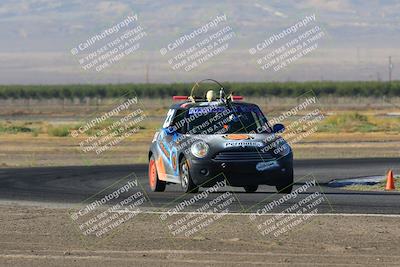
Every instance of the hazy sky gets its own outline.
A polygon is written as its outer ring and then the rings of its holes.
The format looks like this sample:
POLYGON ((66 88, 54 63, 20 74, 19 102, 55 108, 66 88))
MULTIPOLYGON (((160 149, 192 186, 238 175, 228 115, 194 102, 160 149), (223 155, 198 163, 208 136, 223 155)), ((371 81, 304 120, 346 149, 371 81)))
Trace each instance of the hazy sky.
POLYGON ((205 78, 212 78, 223 81, 314 80, 387 80, 389 70, 388 57, 392 56, 392 78, 399 79, 400 54, 399 50, 400 32, 400 1, 325 0, 255 1, 179 1, 175 0, 153 1, 141 1, 23 0, 1 0, 0 5, 0 53, 1 57, 0 84, 23 83, 87 83, 130 82, 169 82, 192 81, 205 78), (139 26, 144 33, 141 39, 136 41, 137 49, 100 71, 82 68, 78 60, 119 37, 125 31, 139 26), (290 41, 300 34, 316 27, 323 33, 321 38, 312 43, 316 48, 276 71, 272 69, 262 70, 256 60, 290 41), (225 28, 232 35, 223 44, 220 52, 204 60, 194 68, 188 71, 169 64, 169 60, 216 32, 225 28), (135 14, 138 18, 117 32, 111 33, 74 57, 72 49, 135 14), (281 33, 305 18, 315 14, 315 20, 278 40, 268 47, 253 55, 248 51, 277 33, 281 33), (163 57, 159 49, 171 47, 175 40, 191 33, 222 15, 227 18, 207 32, 201 32, 163 57))

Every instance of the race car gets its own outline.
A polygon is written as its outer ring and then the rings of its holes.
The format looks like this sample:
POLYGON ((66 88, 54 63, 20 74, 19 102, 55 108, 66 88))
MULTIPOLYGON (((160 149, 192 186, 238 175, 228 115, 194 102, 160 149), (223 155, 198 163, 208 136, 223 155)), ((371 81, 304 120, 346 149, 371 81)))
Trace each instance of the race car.
POLYGON ((215 80, 207 79, 195 84, 190 96, 174 96, 173 99, 182 101, 172 105, 168 111, 163 125, 155 134, 148 153, 149 165, 148 170, 150 190, 157 192, 164 191, 167 184, 180 184, 184 192, 198 192, 200 187, 210 187, 223 179, 228 186, 243 187, 246 192, 255 192, 259 185, 272 185, 281 193, 291 193, 293 183, 293 155, 291 147, 280 135, 285 129, 281 123, 271 126, 259 107, 255 104, 242 102, 243 98, 232 93, 228 95, 222 85, 215 80), (208 91, 204 97, 195 96, 194 91, 200 84, 208 81, 215 82, 220 88, 218 97, 212 89, 208 91))

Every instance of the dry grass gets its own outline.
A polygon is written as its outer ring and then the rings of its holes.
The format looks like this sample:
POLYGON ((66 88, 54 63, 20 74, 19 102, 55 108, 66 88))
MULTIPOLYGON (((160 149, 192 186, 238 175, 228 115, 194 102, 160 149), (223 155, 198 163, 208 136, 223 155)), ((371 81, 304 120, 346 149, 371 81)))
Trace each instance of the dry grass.
MULTIPOLYGON (((72 165, 118 164, 142 163, 147 161, 147 151, 155 131, 159 128, 172 101, 168 99, 139 99, 140 107, 145 111, 147 118, 141 123, 139 132, 128 138, 118 145, 99 155, 93 152, 83 153, 79 147, 79 142, 112 124, 117 119, 106 121, 93 127, 86 135, 79 138, 70 137, 70 131, 77 128, 87 121, 108 111, 115 107, 116 103, 121 103, 116 99, 105 99, 99 105, 95 105, 89 99, 86 104, 78 103, 60 103, 56 100, 37 101, 11 100, 3 101, 0 106, 0 113, 9 119, 0 121, 0 166, 5 167, 72 165)), ((359 98, 332 98, 326 97, 317 101, 326 118, 318 125, 318 131, 292 145, 296 159, 311 158, 346 158, 369 157, 399 157, 399 152, 396 148, 400 147, 400 119, 395 117, 381 116, 389 112, 399 112, 398 106, 387 102, 381 99, 359 98)), ((251 98, 246 101, 259 104, 265 113, 271 118, 299 104, 299 99, 293 98, 274 98, 251 98)), ((400 102, 400 98, 393 101, 400 102)))
MULTIPOLYGON (((374 185, 352 185, 344 187, 342 188, 347 190, 364 191, 385 191, 386 181, 382 182, 381 182, 374 185)), ((395 177, 395 187, 396 189, 392 191, 400 191, 400 177, 396 176, 398 177, 395 177)))
MULTIPOLYGON (((10 134, 4 134, 0 135, 0 167, 26 167, 49 166, 93 165, 147 163, 147 154, 150 143, 154 134, 154 130, 145 129, 128 138, 121 143, 110 150, 98 155, 93 152, 89 152, 85 153, 80 150, 79 144, 85 138, 57 137, 41 134, 34 136, 30 133, 10 134)), ((396 147, 400 147, 400 134, 391 134, 375 133, 371 134, 355 133, 348 133, 339 135, 330 133, 317 133, 310 136, 298 143, 293 145, 294 155, 296 159, 316 158, 348 158, 371 157, 398 157, 399 153, 396 147)))

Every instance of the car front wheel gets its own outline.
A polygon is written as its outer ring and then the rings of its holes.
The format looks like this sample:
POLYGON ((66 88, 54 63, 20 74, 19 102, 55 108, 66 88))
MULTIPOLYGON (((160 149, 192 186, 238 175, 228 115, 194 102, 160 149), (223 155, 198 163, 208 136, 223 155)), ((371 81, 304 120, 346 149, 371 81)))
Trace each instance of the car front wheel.
POLYGON ((279 185, 281 186, 277 185, 276 188, 278 192, 278 193, 289 194, 292 192, 292 187, 294 186, 290 185, 284 185, 286 186, 279 185))
POLYGON ((277 188, 278 193, 289 194, 292 192, 293 184, 293 172, 292 170, 289 176, 286 180, 285 183, 278 185, 276 185, 276 190, 277 188))
POLYGON ((189 168, 190 168, 188 163, 185 157, 183 157, 180 163, 180 170, 181 186, 185 193, 190 193, 188 192, 194 193, 198 192, 199 188, 194 184, 191 178, 189 168))
POLYGON ((257 191, 258 187, 257 185, 247 185, 249 186, 244 186, 244 190, 248 193, 252 193, 257 191))

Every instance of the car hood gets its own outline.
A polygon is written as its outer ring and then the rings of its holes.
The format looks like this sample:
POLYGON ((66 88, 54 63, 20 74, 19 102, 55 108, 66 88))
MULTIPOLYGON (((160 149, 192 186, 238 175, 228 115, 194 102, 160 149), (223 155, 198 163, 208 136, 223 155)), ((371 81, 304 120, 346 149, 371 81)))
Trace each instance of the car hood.
POLYGON ((221 134, 219 135, 202 135, 198 137, 196 135, 192 135, 192 138, 198 139, 200 141, 204 141, 209 145, 212 150, 247 150, 251 151, 263 149, 269 145, 271 149, 275 145, 277 140, 283 140, 282 138, 274 134, 221 134))

